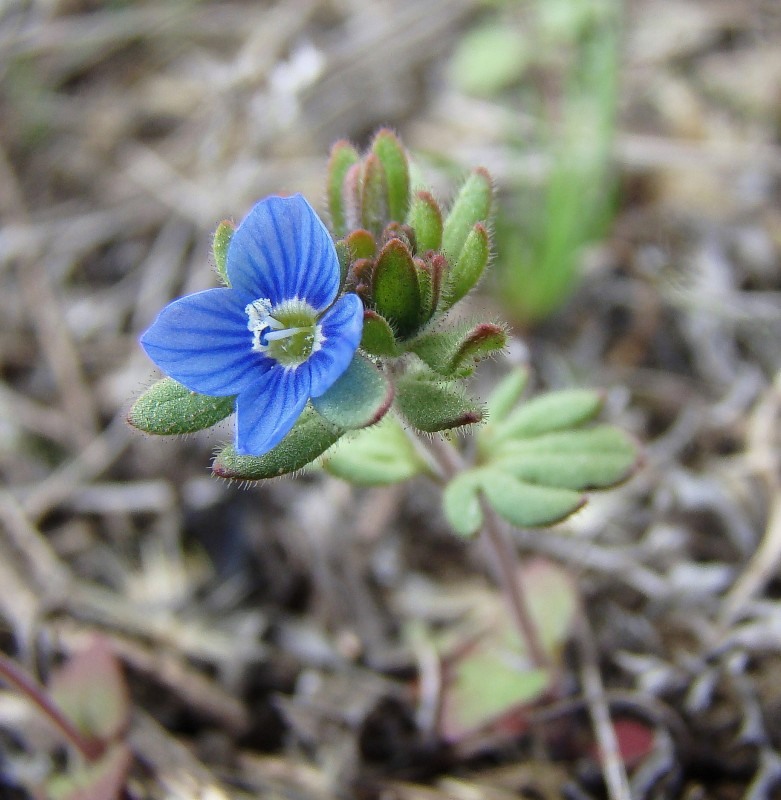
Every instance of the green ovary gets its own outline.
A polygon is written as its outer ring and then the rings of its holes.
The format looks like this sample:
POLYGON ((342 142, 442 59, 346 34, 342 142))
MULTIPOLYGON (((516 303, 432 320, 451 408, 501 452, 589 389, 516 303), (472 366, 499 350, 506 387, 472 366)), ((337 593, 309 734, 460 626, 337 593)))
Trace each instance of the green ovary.
POLYGON ((247 306, 246 311, 249 317, 248 327, 254 334, 253 349, 275 360, 285 367, 294 367, 303 363, 321 347, 322 337, 315 310, 304 301, 293 300, 282 303, 272 309, 267 300, 261 299, 247 306))

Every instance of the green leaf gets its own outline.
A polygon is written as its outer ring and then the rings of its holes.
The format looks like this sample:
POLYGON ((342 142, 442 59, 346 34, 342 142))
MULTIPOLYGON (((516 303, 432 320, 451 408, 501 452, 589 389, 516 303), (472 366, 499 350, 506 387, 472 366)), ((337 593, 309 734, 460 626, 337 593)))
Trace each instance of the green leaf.
POLYGON ((398 408, 412 426, 421 431, 432 433, 479 422, 483 419, 482 409, 472 400, 468 398, 459 386, 434 382, 416 374, 406 374, 398 379, 396 385, 398 408))
POLYGON ((128 422, 135 427, 150 434, 161 435, 172 435, 192 433, 212 426, 231 414, 234 407, 234 397, 212 397, 193 392, 171 378, 164 378, 147 389, 134 403, 128 415, 128 422))
POLYGON ((363 162, 361 203, 361 219, 363 227, 376 236, 380 235, 388 220, 388 198, 387 179, 383 165, 379 158, 374 154, 369 154, 363 162))
POLYGON ((376 133, 371 149, 383 165, 387 186, 387 192, 389 220, 403 222, 407 214, 409 204, 410 182, 408 161, 406 153, 399 140, 393 132, 387 129, 382 129, 376 133))
POLYGON ((512 438, 523 438, 566 429, 586 423, 598 415, 605 400, 600 392, 588 389, 567 389, 544 394, 527 401, 509 415, 500 426, 495 427, 495 436, 503 441, 512 438))
MULTIPOLYGON (((443 696, 442 733, 449 738, 459 738, 478 729, 489 727, 501 728, 504 715, 540 699, 554 677, 554 673, 529 668, 526 643, 522 641, 499 598, 486 597, 479 605, 479 631, 476 635, 469 630, 467 642, 459 641, 453 646, 454 654, 444 653, 443 660, 451 667, 446 671, 443 696)), ((555 664, 560 664, 563 647, 571 635, 578 613, 578 595, 571 577, 565 570, 553 563, 542 559, 533 559, 520 568, 518 578, 527 599, 528 609, 543 646, 550 653, 555 664)))
POLYGON ((394 357, 399 354, 394 334, 387 320, 375 311, 365 308, 364 315, 364 324, 361 343, 361 348, 370 355, 381 357, 394 357))
POLYGON ((491 506, 506 520, 517 527, 533 527, 550 525, 560 521, 579 509, 585 503, 585 499, 580 493, 565 489, 536 485, 519 480, 503 471, 501 465, 494 466, 481 469, 481 488, 491 506))
POLYGON ((441 248, 443 229, 442 213, 434 197, 428 191, 418 191, 413 199, 408 216, 408 224, 415 230, 417 252, 424 253, 430 250, 437 251, 441 248))
POLYGON ((472 290, 478 283, 488 263, 490 255, 490 243, 487 228, 478 222, 468 234, 458 257, 448 275, 447 287, 443 297, 442 309, 447 310, 472 290))
POLYGON ((57 705, 74 725, 83 733, 91 737, 105 741, 117 737, 127 725, 130 709, 130 702, 126 683, 119 664, 106 639, 96 635, 86 648, 73 655, 53 673, 49 685, 49 690, 57 705))
POLYGON ((340 438, 344 431, 334 426, 318 414, 311 406, 307 405, 298 421, 284 439, 274 449, 262 456, 245 456, 237 454, 233 445, 226 446, 216 457, 212 466, 212 473, 218 477, 250 481, 277 477, 301 469, 311 463, 340 438))
POLYGON ((433 370, 444 377, 453 378, 468 376, 478 361, 503 349, 506 344, 506 332, 501 326, 490 323, 480 323, 476 325, 464 324, 452 329, 446 329, 426 334, 416 339, 409 348, 433 370))
POLYGON ((345 208, 345 179, 350 168, 359 162, 360 157, 356 149, 347 141, 341 140, 333 144, 327 170, 327 191, 329 211, 331 219, 333 233, 336 238, 341 238, 347 233, 348 227, 347 212, 345 208))
POLYGON ((349 248, 352 260, 373 258, 376 252, 376 241, 373 235, 369 231, 362 229, 358 229, 351 232, 344 240, 349 248))
POLYGON ((337 297, 343 292, 352 263, 352 258, 350 250, 346 240, 341 240, 334 242, 340 269, 340 279, 337 297))
POLYGON ((325 394, 317 398, 312 398, 311 402, 316 411, 326 420, 337 427, 345 429, 358 429, 377 423, 389 409, 393 399, 393 386, 379 369, 362 355, 356 354, 346 370, 325 394))
POLYGON ((467 237, 477 223, 486 221, 490 215, 493 189, 491 177, 485 169, 480 168, 471 173, 461 188, 444 224, 442 248, 452 265, 457 262, 467 237))
POLYGON ((406 245, 398 239, 391 239, 383 248, 378 258, 373 274, 373 300, 377 312, 387 319, 401 338, 405 338, 417 328, 420 316, 421 300, 417 276, 411 255, 406 245))
POLYGON ((548 650, 555 659, 559 660, 564 646, 572 633, 579 609, 579 595, 571 574, 563 568, 552 562, 542 558, 534 558, 521 566, 521 579, 528 602, 530 613, 537 626, 543 646, 548 650))
POLYGON ((235 226, 230 220, 223 220, 218 226, 214 234, 212 242, 212 250, 216 268, 219 276, 224 285, 230 287, 230 282, 227 273, 227 254, 230 242, 235 231, 235 226))
POLYGON ((437 309, 441 296, 443 282, 447 267, 447 262, 443 254, 428 252, 424 258, 415 257, 414 262, 418 279, 421 301, 421 315, 418 325, 422 326, 431 319, 437 309))
POLYGON ((609 487, 628 478, 637 462, 637 450, 631 439, 615 427, 607 425, 600 425, 589 428, 557 431, 526 439, 512 440, 502 445, 492 458, 492 464, 521 480, 539 485, 579 490, 609 487))
POLYGON ((387 414, 379 424, 342 439, 338 445, 324 457, 323 465, 328 473, 357 485, 376 486, 402 482, 428 470, 427 465, 394 414, 387 414))
POLYGON ((465 92, 477 95, 487 96, 495 93, 508 86, 520 78, 530 61, 532 50, 519 28, 496 21, 471 30, 463 37, 456 50, 450 65, 450 71, 454 82, 465 92))
POLYGON ((470 537, 476 535, 483 523, 483 514, 480 504, 479 492, 480 486, 480 478, 478 470, 468 470, 459 473, 445 487, 442 494, 442 505, 444 514, 448 522, 457 534, 463 537, 470 537))
POLYGON ((502 422, 520 399, 526 386, 529 375, 528 370, 521 368, 514 368, 502 379, 489 396, 486 402, 486 408, 488 420, 488 425, 481 431, 480 435, 489 428, 502 422))

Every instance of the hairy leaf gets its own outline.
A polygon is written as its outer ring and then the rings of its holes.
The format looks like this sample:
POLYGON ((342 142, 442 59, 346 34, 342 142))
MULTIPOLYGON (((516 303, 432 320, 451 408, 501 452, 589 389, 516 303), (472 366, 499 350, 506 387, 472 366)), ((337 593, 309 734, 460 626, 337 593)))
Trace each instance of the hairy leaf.
POLYGON ((347 369, 325 394, 311 400, 312 405, 321 416, 336 427, 347 429, 359 429, 376 423, 383 417, 390 407, 393 397, 393 386, 379 369, 362 355, 356 354, 347 369))
POLYGON ((135 401, 128 415, 129 423, 140 430, 157 435, 172 435, 192 433, 213 426, 231 414, 234 408, 234 397, 212 397, 193 392, 171 378, 163 378, 151 386, 135 401))

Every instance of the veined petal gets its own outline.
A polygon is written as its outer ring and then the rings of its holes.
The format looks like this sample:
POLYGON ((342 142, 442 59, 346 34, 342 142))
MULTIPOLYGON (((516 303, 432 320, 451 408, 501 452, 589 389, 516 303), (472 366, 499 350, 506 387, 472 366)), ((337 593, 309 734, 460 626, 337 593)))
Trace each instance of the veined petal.
POLYGON ((191 390, 213 396, 226 396, 240 393, 245 387, 268 371, 275 362, 252 350, 252 335, 247 328, 247 316, 244 310, 247 300, 243 294, 232 289, 216 288, 189 295, 173 302, 162 310, 153 324, 141 337, 141 344, 149 356, 162 371, 191 390))
POLYGON ((339 287, 340 270, 334 245, 329 233, 315 212, 302 195, 286 198, 271 196, 257 203, 238 227, 231 240, 227 256, 227 273, 232 286, 253 295, 253 299, 266 298, 274 305, 296 298, 306 301, 319 313, 333 302, 339 287))
POLYGON ((240 455, 262 455, 275 447, 291 429, 303 410, 309 397, 309 375, 305 369, 285 369, 277 365, 254 382, 239 395, 236 402, 236 434, 235 447, 240 455))
POLYGON ((304 366, 308 369, 311 375, 311 397, 318 397, 327 391, 347 368, 360 343, 363 327, 363 305, 357 294, 345 294, 322 317, 320 323, 323 340, 320 349, 311 356, 304 366))

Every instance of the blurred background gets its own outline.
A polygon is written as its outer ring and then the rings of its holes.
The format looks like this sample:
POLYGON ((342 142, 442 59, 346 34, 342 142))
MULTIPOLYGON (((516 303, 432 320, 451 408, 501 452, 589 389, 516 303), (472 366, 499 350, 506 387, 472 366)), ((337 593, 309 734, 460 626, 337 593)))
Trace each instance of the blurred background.
MULTIPOLYGON (((318 473, 244 489, 209 477, 209 454, 230 435, 228 427, 179 440, 145 437, 125 424, 128 406, 158 375, 136 344, 138 336, 170 298, 215 285, 209 237, 221 218, 239 219, 266 194, 302 192, 322 211, 327 150, 340 137, 365 147, 379 125, 396 129, 437 197, 447 200, 470 167, 485 166, 497 182, 494 267, 472 302, 514 326, 508 362, 532 365, 536 389, 580 385, 606 389, 608 415, 645 444, 645 466, 637 477, 544 537, 519 535, 519 547, 569 566, 587 597, 606 683, 642 723, 640 756, 630 764, 634 797, 779 797, 781 668, 773 656, 781 645, 778 419, 781 315, 781 5, 773 0, 289 0, 278 2, 0 0, 0 646, 4 651, 42 669, 98 631, 109 637, 130 678, 136 756, 131 797, 216 796, 333 797, 603 797, 604 790, 581 708, 564 735, 551 714, 542 737, 517 737, 444 757, 417 733, 409 693, 421 656, 410 626, 445 627, 496 595, 473 549, 447 532, 435 489, 421 481, 386 490, 356 490, 318 473), (182 764, 190 783, 172 784, 172 763, 182 764)), ((26 725, 6 691, 0 698, 0 766, 8 787, 32 783, 42 755, 25 739, 26 725)), ((488 364, 476 391, 483 394, 507 363, 488 364)))

